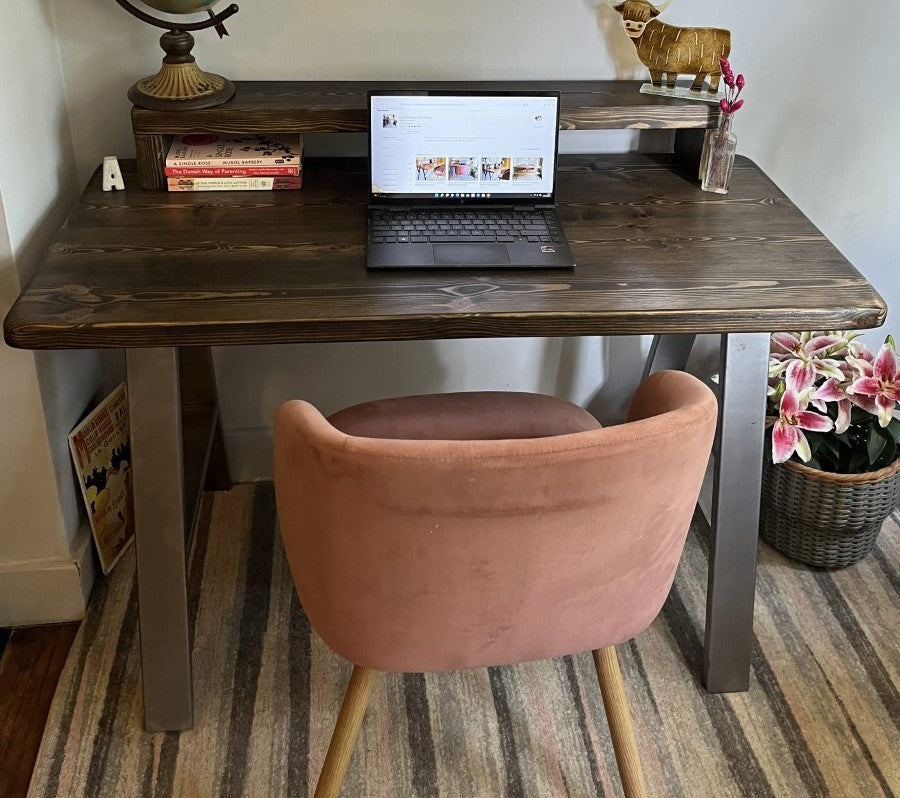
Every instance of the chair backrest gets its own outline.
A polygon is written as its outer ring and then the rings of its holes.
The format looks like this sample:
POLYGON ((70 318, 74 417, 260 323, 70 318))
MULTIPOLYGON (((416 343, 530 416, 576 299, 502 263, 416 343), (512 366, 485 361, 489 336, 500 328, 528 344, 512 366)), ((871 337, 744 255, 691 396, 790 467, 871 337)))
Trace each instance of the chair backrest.
POLYGON ((709 456, 717 412, 714 394, 698 380, 681 372, 660 372, 647 379, 633 397, 626 424, 547 438, 479 441, 418 441, 353 437, 336 430, 314 407, 300 400, 284 403, 275 421, 275 484, 281 533, 299 597, 314 629, 333 650, 358 665, 384 671, 436 671, 535 660, 617 644, 641 633, 659 612, 673 580, 709 456))

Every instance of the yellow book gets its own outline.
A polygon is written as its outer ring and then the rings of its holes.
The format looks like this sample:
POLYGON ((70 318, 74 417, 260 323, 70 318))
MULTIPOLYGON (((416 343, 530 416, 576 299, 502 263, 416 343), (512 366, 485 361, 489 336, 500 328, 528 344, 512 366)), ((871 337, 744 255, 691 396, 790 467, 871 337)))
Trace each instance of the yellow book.
POLYGON ((70 432, 68 437, 69 445, 87 510, 103 574, 108 574, 133 539, 134 525, 128 407, 126 389, 124 382, 70 432))

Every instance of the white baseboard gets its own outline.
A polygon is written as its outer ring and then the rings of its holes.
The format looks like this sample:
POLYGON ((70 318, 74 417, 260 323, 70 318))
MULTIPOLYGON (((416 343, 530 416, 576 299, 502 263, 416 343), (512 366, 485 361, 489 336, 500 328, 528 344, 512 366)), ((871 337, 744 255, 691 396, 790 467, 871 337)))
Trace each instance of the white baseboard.
POLYGON ((82 536, 80 544, 69 560, 41 560, 12 563, 0 565, 0 627, 28 626, 75 621, 83 618, 96 573, 96 561, 90 535, 82 536))

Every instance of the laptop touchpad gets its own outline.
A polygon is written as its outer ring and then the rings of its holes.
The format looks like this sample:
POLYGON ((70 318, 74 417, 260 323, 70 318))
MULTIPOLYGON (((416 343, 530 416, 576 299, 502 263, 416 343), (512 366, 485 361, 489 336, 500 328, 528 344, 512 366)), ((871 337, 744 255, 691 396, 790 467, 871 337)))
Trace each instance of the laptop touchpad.
POLYGON ((436 265, 447 266, 465 266, 508 265, 510 261, 506 245, 502 244, 468 242, 457 244, 433 244, 434 261, 436 265))

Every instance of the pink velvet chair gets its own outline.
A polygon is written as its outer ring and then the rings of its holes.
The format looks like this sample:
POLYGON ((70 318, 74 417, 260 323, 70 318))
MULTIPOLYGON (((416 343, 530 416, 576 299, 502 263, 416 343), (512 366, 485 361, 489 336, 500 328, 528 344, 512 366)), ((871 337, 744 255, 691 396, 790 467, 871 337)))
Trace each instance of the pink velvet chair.
POLYGON ((313 628, 332 649, 355 665, 315 794, 319 798, 338 795, 377 672, 428 672, 519 663, 592 650, 620 773, 627 797, 644 795, 643 781, 614 646, 641 633, 659 613, 675 575, 711 448, 717 411, 714 394, 696 378, 681 372, 658 372, 643 382, 631 402, 626 423, 603 429, 585 410, 556 398, 524 393, 467 393, 387 399, 346 409, 327 419, 305 401, 286 402, 275 420, 275 489, 282 537, 299 598, 313 628))

